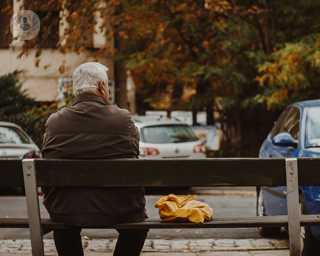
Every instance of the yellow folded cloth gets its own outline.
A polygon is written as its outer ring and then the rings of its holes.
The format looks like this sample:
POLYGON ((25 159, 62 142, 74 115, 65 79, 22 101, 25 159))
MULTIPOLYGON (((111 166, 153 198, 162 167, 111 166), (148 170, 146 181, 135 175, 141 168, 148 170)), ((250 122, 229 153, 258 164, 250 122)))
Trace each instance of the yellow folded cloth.
POLYGON ((182 222, 188 220, 195 223, 203 223, 204 221, 208 221, 212 218, 213 214, 213 210, 207 204, 194 200, 196 197, 195 195, 183 196, 179 196, 171 194, 162 198, 161 198, 156 202, 155 207, 159 209, 159 213, 160 217, 163 221, 172 222, 182 222))

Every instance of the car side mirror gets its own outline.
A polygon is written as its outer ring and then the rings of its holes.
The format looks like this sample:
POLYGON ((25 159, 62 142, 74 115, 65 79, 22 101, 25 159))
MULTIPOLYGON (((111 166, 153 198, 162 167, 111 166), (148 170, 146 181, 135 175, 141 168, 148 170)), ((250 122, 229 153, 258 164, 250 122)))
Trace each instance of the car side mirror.
POLYGON ((293 146, 291 147, 297 148, 298 144, 298 141, 293 138, 290 133, 282 132, 284 133, 280 133, 275 136, 272 141, 272 144, 277 146, 286 147, 293 146))

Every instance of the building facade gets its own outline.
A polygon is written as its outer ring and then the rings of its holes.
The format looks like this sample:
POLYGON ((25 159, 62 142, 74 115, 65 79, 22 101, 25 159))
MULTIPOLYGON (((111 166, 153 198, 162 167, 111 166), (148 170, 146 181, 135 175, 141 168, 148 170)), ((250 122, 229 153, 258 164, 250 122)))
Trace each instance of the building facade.
MULTIPOLYGON (((68 25, 63 12, 59 11, 53 11, 53 15, 59 16, 59 22, 54 29, 59 30, 56 34, 58 38, 52 38, 52 44, 42 50, 40 58, 36 57, 36 50, 34 49, 29 51, 28 55, 24 55, 20 58, 17 58, 21 51, 24 41, 12 40, 15 36, 10 33, 5 37, 5 32, 10 24, 11 15, 1 14, 0 19, 0 56, 2 61, 0 63, 0 75, 4 75, 17 70, 22 70, 20 80, 22 83, 22 88, 27 90, 27 93, 38 102, 55 102, 60 99, 66 83, 71 80, 74 70, 81 64, 97 60, 94 53, 102 46, 108 45, 112 49, 115 45, 114 39, 108 41, 105 35, 105 31, 100 32, 99 28, 104 19, 97 13, 96 17, 97 23, 94 30, 99 32, 89 35, 93 43, 93 47, 86 49, 78 54, 74 52, 70 52, 63 54, 58 50, 56 46, 68 25), (60 68, 63 67, 63 72, 59 72, 60 68), (3 41, 7 37, 6 43, 3 41)), ((110 99, 111 104, 116 104, 122 108, 127 108, 133 114, 135 114, 135 106, 134 87, 131 80, 127 78, 127 73, 123 67, 114 63, 112 58, 101 56, 98 61, 109 68, 108 75, 109 79, 110 99), (129 95, 127 95, 127 87, 130 87, 129 95), (129 80, 130 86, 126 85, 129 80)), ((14 14, 23 8, 24 4, 31 0, 11 0, 14 14)), ((5 0, 4 0, 0 2, 0 9, 2 10, 8 6, 5 0)), ((41 32, 41 17, 40 19, 40 34, 41 32)))

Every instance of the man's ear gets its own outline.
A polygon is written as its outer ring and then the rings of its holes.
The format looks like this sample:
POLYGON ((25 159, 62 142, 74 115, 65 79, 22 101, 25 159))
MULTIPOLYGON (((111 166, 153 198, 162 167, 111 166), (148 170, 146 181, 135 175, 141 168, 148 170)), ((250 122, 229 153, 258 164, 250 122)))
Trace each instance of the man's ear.
POLYGON ((100 81, 98 85, 99 87, 99 92, 103 95, 105 95, 104 89, 103 85, 104 85, 103 81, 100 81))

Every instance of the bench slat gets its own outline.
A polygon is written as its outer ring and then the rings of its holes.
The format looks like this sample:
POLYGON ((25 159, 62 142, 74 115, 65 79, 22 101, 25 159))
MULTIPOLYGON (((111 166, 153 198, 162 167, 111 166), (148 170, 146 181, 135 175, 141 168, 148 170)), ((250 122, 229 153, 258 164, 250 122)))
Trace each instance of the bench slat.
POLYGON ((89 187, 93 186, 97 187, 112 186, 155 186, 159 187, 164 186, 200 187, 221 186, 227 185, 234 186, 286 185, 285 163, 285 159, 252 159, 222 158, 220 159, 164 159, 156 160, 151 159, 147 160, 139 159, 98 160, 37 160, 35 161, 39 185, 56 186, 85 186, 89 187))
MULTIPOLYGON (((233 158, 222 158, 220 159, 169 159, 155 160, 131 159, 109 160, 53 160, 43 159, 35 161, 39 178, 39 185, 56 186, 142 186, 155 186, 159 187, 174 186, 188 187, 193 186, 203 187, 218 186, 286 186, 285 167, 285 159, 233 158), (90 177, 85 176, 90 171, 90 177)), ((298 162, 299 178, 299 186, 319 186, 320 182, 320 158, 299 158, 298 162)), ((21 160, 0 160, 0 186, 24 186, 21 160)))
POLYGON ((298 163, 298 182, 299 186, 320 186, 320 158, 298 158, 297 165, 298 163))
POLYGON ((7 187, 16 186, 24 186, 23 172, 22 167, 22 160, 16 159, 18 160, 0 160, 0 186, 9 186, 7 187))
MULTIPOLYGON (((202 224, 192 223, 174 223, 164 222, 157 220, 153 220, 147 219, 144 221, 136 223, 116 224, 111 226, 105 227, 88 227, 86 228, 99 229, 103 228, 108 229, 128 229, 151 228, 157 229, 178 228, 232 228, 255 227, 286 227, 288 224, 288 220, 287 216, 265 216, 263 217, 246 217, 214 218, 210 221, 202 224)), ((0 218, 0 228, 28 228, 29 226, 27 218, 0 218)), ((302 226, 320 226, 320 215, 304 215, 300 217, 300 222, 302 226)), ((49 219, 42 219, 41 222, 42 228, 49 229, 54 229, 68 228, 62 224, 53 222, 49 219)))

